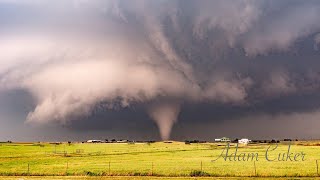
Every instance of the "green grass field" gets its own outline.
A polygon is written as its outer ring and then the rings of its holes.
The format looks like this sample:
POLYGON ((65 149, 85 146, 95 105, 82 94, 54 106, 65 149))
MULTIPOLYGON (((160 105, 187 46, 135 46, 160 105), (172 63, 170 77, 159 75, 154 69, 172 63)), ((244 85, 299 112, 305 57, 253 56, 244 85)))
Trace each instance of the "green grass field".
POLYGON ((253 179, 266 180, 264 179, 271 180, 269 179, 276 180, 290 180, 294 179, 295 180, 300 179, 304 180, 319 179, 319 178, 310 177, 306 178, 300 178, 280 177, 275 178, 255 177, 164 177, 144 176, 107 176, 91 177, 85 176, 87 177, 81 176, 0 176, 0 179, 9 180, 40 180, 44 179, 49 180, 72 180, 76 179, 85 180, 133 180, 169 180, 167 179, 174 180, 230 180, 228 179, 234 180, 253 179))
MULTIPOLYGON (((82 176, 148 176, 171 177, 209 176, 218 177, 253 177, 257 176, 262 177, 318 177, 317 170, 316 160, 320 158, 320 145, 316 142, 296 142, 291 147, 291 153, 298 153, 303 152, 305 155, 305 161, 278 161, 270 162, 265 159, 265 152, 269 145, 267 144, 251 144, 247 146, 240 146, 237 153, 259 153, 258 161, 250 161, 226 161, 221 158, 213 162, 211 161, 217 158, 225 147, 224 144, 205 143, 201 144, 186 144, 182 142, 176 142, 170 143, 159 142, 155 143, 137 143, 133 144, 121 143, 111 143, 91 144, 85 143, 63 144, 57 145, 45 143, 24 143, 4 143, 0 144, 0 175, 5 176, 82 176)), ((286 153, 288 150, 288 144, 280 144, 277 149, 269 153, 272 159, 276 157, 278 153, 286 153)), ((231 144, 231 148, 228 153, 234 153, 235 148, 235 144, 231 144)))

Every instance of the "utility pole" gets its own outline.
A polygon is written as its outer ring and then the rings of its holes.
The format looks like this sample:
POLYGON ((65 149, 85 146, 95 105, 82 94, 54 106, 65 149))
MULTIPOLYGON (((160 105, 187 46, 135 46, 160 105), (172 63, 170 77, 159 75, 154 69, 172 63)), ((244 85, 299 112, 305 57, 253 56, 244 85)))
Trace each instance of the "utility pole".
POLYGON ((317 173, 318 177, 319 175, 318 164, 318 160, 316 160, 317 173))
POLYGON ((109 177, 111 175, 110 172, 110 160, 109 163, 109 177))
POLYGON ((254 166, 255 172, 255 176, 257 176, 256 165, 255 160, 254 162, 254 166))
POLYGON ((152 161, 152 170, 151 174, 153 177, 153 166, 154 166, 152 161))

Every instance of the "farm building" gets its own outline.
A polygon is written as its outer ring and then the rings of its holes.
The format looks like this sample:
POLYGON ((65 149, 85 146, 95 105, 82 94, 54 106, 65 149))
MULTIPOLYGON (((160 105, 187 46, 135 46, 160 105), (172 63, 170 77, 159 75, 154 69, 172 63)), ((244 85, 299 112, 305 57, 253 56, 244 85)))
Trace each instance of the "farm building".
POLYGON ((88 140, 87 143, 101 143, 103 141, 101 140, 88 140))
POLYGON ((248 144, 251 140, 243 138, 243 139, 238 140, 238 143, 241 144, 248 144))
POLYGON ((118 140, 117 143, 126 143, 130 141, 123 139, 122 140, 118 140))
POLYGON ((230 142, 230 139, 226 137, 223 137, 219 139, 215 139, 215 142, 230 142))

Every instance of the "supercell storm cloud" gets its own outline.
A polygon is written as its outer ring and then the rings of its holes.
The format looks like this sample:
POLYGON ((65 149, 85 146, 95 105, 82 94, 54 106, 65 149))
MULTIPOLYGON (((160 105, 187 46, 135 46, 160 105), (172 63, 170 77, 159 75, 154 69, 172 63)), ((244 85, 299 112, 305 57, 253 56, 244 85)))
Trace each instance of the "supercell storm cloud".
MULTIPOLYGON (((198 130, 217 127, 223 128, 221 122, 239 127, 243 121, 253 129, 248 136, 259 135, 259 128, 263 130, 262 122, 293 124, 303 127, 311 132, 308 136, 319 135, 314 132, 320 125, 320 110, 320 98, 318 94, 320 89, 320 1, 271 0, 267 1, 257 0, 204 0, 200 1, 194 0, 76 0, 70 1, 28 0, 22 1, 0 0, 0 94, 22 89, 31 100, 32 107, 25 116, 25 124, 34 125, 59 124, 72 127, 81 119, 94 122, 95 111, 120 111, 137 108, 146 113, 145 118, 153 120, 158 127, 161 139, 170 139, 171 130, 175 123, 192 124, 187 127, 178 129, 178 137, 187 137, 193 127, 198 130), (304 127, 303 122, 311 125, 304 127)), ((288 134, 278 134, 274 130, 275 136, 291 136, 296 129, 289 127, 288 134)), ((232 135, 242 134, 231 127, 232 135)), ((16 99, 20 104, 27 103, 22 99, 16 99)), ((126 121, 135 121, 128 116, 126 121)), ((2 101, 2 104, 11 103, 2 101)))

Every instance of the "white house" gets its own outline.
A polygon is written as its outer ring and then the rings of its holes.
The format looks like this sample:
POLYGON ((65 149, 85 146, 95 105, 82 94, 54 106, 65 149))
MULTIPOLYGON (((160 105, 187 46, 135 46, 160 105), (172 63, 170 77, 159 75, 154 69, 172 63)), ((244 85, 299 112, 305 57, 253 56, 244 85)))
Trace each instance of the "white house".
POLYGON ((87 143, 101 143, 103 141, 99 140, 88 140, 87 143))
POLYGON ((223 137, 219 139, 215 139, 215 142, 230 142, 230 139, 226 137, 223 137))
POLYGON ((247 144, 252 140, 247 139, 243 139, 245 138, 238 140, 238 143, 241 144, 247 144))

